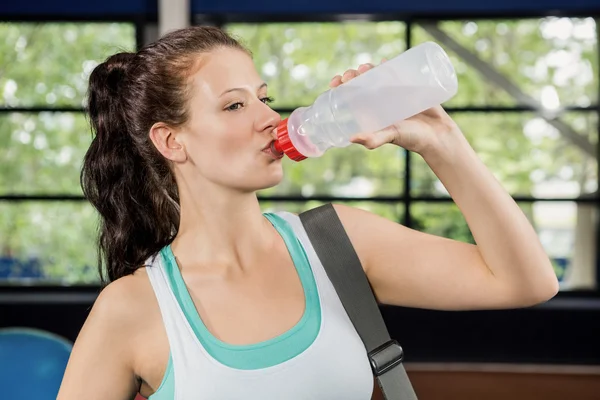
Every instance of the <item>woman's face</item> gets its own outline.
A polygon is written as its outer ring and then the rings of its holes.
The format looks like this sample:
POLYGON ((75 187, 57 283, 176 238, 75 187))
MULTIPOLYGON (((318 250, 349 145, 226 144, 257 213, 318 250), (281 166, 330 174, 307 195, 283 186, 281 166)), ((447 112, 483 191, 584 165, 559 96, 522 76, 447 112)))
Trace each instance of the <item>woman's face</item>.
POLYGON ((191 77, 190 117, 188 123, 176 133, 176 141, 183 147, 187 156, 184 162, 178 164, 185 180, 191 174, 200 176, 191 177, 193 182, 200 178, 222 186, 245 192, 252 192, 273 186, 280 182, 283 175, 281 158, 272 154, 269 148, 276 136, 275 129, 280 121, 280 115, 271 109, 268 103, 267 87, 258 74, 250 56, 239 49, 222 48, 200 56, 199 67, 191 77))

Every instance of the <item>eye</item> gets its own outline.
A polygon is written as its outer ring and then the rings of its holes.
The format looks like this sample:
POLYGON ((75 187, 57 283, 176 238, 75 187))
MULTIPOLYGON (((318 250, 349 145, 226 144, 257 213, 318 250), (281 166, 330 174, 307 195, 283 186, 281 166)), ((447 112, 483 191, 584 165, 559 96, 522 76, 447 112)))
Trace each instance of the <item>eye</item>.
POLYGON ((263 103, 268 104, 272 103, 273 101, 274 103, 274 98, 269 96, 268 97, 264 97, 260 99, 263 103))
POLYGON ((228 111, 235 111, 240 109, 243 105, 243 103, 241 102, 237 102, 233 104, 232 104, 225 109, 228 111))

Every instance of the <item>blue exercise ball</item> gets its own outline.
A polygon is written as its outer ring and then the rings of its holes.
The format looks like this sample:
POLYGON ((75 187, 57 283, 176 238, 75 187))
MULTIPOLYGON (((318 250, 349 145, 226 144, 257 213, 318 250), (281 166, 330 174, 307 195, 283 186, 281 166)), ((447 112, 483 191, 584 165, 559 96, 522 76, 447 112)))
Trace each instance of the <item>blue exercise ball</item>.
POLYGON ((71 351, 72 345, 69 341, 51 333, 34 329, 20 328, 12 328, 8 329, 0 329, 0 398, 14 400, 55 400, 57 395, 71 351))

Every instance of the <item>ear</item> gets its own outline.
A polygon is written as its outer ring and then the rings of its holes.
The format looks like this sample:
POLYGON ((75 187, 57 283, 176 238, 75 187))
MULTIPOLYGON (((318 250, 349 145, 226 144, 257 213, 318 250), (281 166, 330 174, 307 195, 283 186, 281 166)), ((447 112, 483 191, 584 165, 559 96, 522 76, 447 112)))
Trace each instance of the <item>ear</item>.
POLYGON ((177 132, 163 123, 158 122, 151 127, 149 134, 151 140, 157 149, 164 157, 173 162, 182 162, 186 161, 187 157, 183 144, 179 143, 177 139, 177 132))

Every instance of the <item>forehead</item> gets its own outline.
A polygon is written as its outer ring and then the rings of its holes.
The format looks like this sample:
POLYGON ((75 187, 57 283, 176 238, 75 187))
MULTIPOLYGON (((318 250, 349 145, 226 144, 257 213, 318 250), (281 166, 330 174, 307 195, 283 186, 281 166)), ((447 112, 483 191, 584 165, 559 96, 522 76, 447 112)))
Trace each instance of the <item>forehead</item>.
POLYGON ((246 53, 240 49, 222 48, 200 56, 201 58, 198 69, 191 77, 193 86, 197 94, 213 97, 217 97, 226 90, 236 87, 252 89, 257 87, 262 81, 256 69, 252 58, 246 53))

